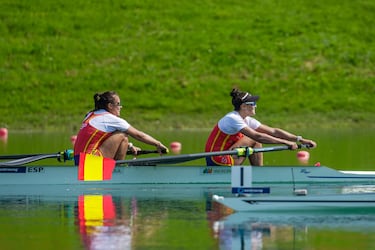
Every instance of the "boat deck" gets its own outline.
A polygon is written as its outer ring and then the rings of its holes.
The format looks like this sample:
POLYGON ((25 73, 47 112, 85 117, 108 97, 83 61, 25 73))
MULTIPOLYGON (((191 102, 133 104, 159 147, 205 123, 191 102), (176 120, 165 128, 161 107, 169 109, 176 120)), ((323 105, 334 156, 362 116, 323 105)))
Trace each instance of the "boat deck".
MULTIPOLYGON (((43 184, 54 185, 59 184, 82 185, 89 183, 94 184, 179 184, 231 184, 232 167, 188 166, 166 165, 162 166, 116 166, 111 180, 107 181, 84 182, 78 180, 78 168, 75 166, 28 166, 0 167, 0 185, 39 184, 43 184)), ((245 166, 243 167, 250 170, 253 184, 268 184, 287 183, 291 184, 306 183, 352 183, 375 184, 375 175, 374 171, 339 171, 323 166, 319 167, 311 166, 271 166, 255 167, 245 166)))

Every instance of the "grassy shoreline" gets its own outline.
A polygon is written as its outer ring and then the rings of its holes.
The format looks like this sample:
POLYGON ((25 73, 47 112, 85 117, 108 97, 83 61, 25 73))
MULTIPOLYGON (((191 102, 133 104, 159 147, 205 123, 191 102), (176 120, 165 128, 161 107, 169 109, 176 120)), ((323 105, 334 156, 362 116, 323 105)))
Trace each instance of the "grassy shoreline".
POLYGON ((136 127, 149 130, 158 129, 189 129, 210 128, 222 115, 231 110, 229 92, 235 86, 261 96, 257 118, 267 124, 282 127, 307 127, 311 125, 325 127, 373 127, 375 110, 373 98, 375 94, 375 30, 374 1, 325 0, 253 1, 172 1, 168 0, 152 1, 115 0, 111 1, 61 0, 30 1, 18 0, 1 0, 0 19, 0 43, 0 84, 3 94, 0 100, 0 126, 16 131, 29 130, 78 130, 83 114, 92 108, 92 96, 97 92, 114 90, 119 93, 125 108, 121 115, 136 127))

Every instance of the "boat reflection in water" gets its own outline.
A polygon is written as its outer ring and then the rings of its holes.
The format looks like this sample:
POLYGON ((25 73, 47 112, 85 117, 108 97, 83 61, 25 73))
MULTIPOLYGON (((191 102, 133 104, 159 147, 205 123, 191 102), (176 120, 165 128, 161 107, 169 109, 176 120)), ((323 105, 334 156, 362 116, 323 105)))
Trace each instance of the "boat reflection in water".
MULTIPOLYGON (((358 210, 303 211, 262 211, 247 213, 234 213, 231 209, 220 207, 212 199, 213 194, 230 195, 230 187, 219 185, 198 186, 190 185, 109 185, 104 188, 68 186, 61 185, 21 186, 17 185, 1 189, 0 194, 0 239, 2 243, 2 249, 121 249, 272 249, 280 248, 287 249, 328 249, 332 246, 322 242, 345 242, 345 247, 333 245, 337 249, 371 249, 375 244, 373 234, 375 230, 375 209, 371 208, 358 210)), ((356 192, 364 188, 358 186, 354 188, 335 189, 331 192, 356 192)), ((309 193, 321 192, 319 188, 309 188, 309 193)))
POLYGON ((111 194, 106 195, 82 195, 78 197, 78 223, 83 242, 87 250, 88 249, 131 249, 132 230, 131 229, 133 220, 137 210, 136 207, 136 199, 133 197, 131 204, 130 214, 125 212, 121 206, 121 203, 118 203, 118 209, 124 213, 117 213, 116 205, 111 194))
MULTIPOLYGON (((337 205, 337 207, 323 207, 319 208, 300 205, 289 210, 285 209, 277 209, 277 203, 268 210, 264 207, 251 211, 247 211, 237 212, 219 202, 213 201, 208 203, 209 208, 208 216, 214 237, 219 240, 219 249, 272 249, 282 245, 286 249, 313 249, 315 243, 318 248, 323 241, 331 242, 334 237, 340 237, 344 243, 340 249, 373 249, 375 240, 372 236, 375 231, 375 208, 372 201, 368 206, 350 207, 337 205), (362 239, 369 239, 366 241, 358 241, 362 239)), ((342 186, 331 187, 330 193, 353 194, 373 194, 375 190, 375 185, 355 185, 351 186, 342 186)), ((312 193, 320 193, 321 189, 313 186, 312 193)), ((254 202, 253 206, 257 206, 254 202)))
POLYGON ((372 236, 375 231, 375 212, 369 210, 365 211, 347 211, 342 214, 338 213, 318 214, 299 214, 271 213, 273 214, 261 213, 236 213, 214 223, 213 231, 219 240, 220 249, 268 249, 283 245, 287 249, 307 249, 314 244, 321 244, 322 241, 332 242, 338 235, 347 245, 343 249, 372 249, 375 243, 372 236), (362 238, 369 239, 369 241, 357 241, 362 238))

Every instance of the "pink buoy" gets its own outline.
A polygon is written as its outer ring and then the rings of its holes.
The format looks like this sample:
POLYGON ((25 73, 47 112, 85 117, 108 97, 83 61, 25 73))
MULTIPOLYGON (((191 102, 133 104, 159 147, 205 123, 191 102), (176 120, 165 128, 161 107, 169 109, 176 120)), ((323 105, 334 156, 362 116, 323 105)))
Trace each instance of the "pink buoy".
POLYGON ((302 164, 307 164, 309 160, 310 155, 309 152, 305 151, 301 151, 297 152, 297 157, 298 161, 302 164))
POLYGON ((72 144, 74 147, 75 141, 76 143, 77 136, 76 135, 72 135, 70 138, 72 144))
POLYGON ((175 142, 177 141, 173 142, 170 144, 170 148, 173 153, 175 154, 179 154, 181 152, 182 146, 180 142, 175 142))
POLYGON ((0 139, 4 141, 6 141, 8 137, 8 132, 7 128, 0 128, 0 139))

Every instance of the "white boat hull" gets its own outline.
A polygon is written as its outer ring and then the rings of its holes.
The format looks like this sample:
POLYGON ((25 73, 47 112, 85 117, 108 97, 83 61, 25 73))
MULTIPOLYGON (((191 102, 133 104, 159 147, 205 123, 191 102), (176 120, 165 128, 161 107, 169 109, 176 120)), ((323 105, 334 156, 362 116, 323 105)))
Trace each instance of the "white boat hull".
MULTIPOLYGON (((93 184, 177 184, 228 184, 229 187, 231 183, 231 167, 186 166, 166 165, 164 166, 119 166, 115 168, 112 179, 108 181, 83 182, 78 180, 78 169, 74 166, 30 166, 8 167, 0 167, 0 185, 37 184, 72 184, 76 185, 93 184)), ((375 172, 371 171, 356 171, 347 172, 334 170, 327 167, 303 166, 264 166, 262 167, 252 167, 252 182, 255 184, 284 184, 288 183, 292 184, 305 183, 358 183, 375 184, 375 172)))
POLYGON ((261 212, 269 211, 275 212, 286 211, 301 210, 299 209, 308 210, 333 209, 364 208, 375 208, 375 193, 363 193, 361 194, 344 194, 318 195, 296 196, 287 196, 243 197, 227 197, 213 196, 215 201, 237 212, 245 212, 249 211, 254 212, 258 211, 261 212))

